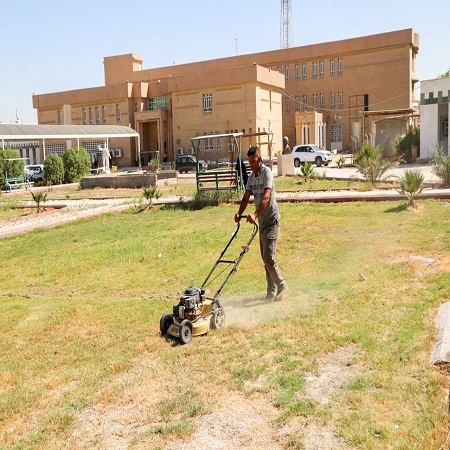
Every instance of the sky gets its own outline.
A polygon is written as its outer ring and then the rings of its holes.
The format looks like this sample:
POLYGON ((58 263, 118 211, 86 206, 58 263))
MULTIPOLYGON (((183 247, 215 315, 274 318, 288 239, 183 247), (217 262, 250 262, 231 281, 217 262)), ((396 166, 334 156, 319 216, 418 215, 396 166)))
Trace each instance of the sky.
MULTIPOLYGON (((0 122, 15 122, 17 113, 22 123, 37 123, 37 114, 32 105, 32 95, 104 86, 103 57, 133 53, 143 56, 143 69, 147 69, 251 53, 280 49, 281 0, 191 0, 134 0, 130 2, 114 0, 19 0, 11 1, 5 0, 2 5, 0 41, 0 122)), ((334 41, 411 28, 420 36, 419 53, 416 63, 416 73, 419 80, 433 79, 450 69, 450 34, 448 30, 450 0, 373 0, 369 2, 349 0, 320 0, 316 2, 301 0, 291 0, 293 46, 300 46, 334 41)), ((421 98, 418 90, 416 98, 421 98)))

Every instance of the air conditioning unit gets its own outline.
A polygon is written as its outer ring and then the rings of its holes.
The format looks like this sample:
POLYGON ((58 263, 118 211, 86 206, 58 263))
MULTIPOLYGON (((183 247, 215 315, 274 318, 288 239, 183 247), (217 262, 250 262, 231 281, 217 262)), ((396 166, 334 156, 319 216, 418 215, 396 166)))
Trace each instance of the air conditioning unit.
POLYGON ((184 155, 184 148, 178 148, 177 151, 177 155, 179 156, 184 155))
POLYGON ((121 148, 117 148, 119 149, 115 149, 115 157, 118 158, 122 157, 123 156, 123 152, 121 148))
POLYGON ((194 155, 195 153, 194 147, 189 147, 188 150, 188 154, 190 155, 194 155))
POLYGON ((109 149, 109 151, 111 158, 115 158, 116 156, 116 150, 114 149, 109 149))

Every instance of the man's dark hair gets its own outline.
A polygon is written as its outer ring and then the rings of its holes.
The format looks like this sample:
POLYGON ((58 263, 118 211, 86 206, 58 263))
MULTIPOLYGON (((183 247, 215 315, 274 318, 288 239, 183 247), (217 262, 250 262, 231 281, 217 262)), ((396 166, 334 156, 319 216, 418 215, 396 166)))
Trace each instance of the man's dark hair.
POLYGON ((256 146, 251 146, 248 151, 247 154, 247 156, 252 156, 256 154, 257 153, 259 153, 259 148, 256 146))

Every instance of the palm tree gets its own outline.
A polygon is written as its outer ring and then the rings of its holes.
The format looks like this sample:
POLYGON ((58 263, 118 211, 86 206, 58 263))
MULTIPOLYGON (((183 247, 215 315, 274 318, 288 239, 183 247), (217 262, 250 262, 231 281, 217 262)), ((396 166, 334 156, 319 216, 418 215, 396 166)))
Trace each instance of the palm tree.
POLYGON ((33 200, 36 204, 37 209, 37 213, 39 213, 41 209, 40 208, 40 204, 45 202, 47 197, 47 193, 45 193, 41 191, 42 192, 31 192, 31 193, 33 200))
POLYGON ((406 195, 408 199, 408 206, 413 207, 416 196, 423 190, 424 186, 424 176, 421 171, 417 167, 412 169, 407 169, 402 176, 399 181, 400 187, 400 192, 406 195))
POLYGON ((312 163, 310 162, 305 162, 301 167, 301 171, 305 182, 308 182, 310 179, 311 178, 315 176, 315 172, 313 168, 312 167, 312 163))
POLYGON ((161 196, 161 192, 158 190, 156 186, 148 186, 150 187, 145 187, 144 186, 142 196, 147 200, 148 204, 147 208, 145 209, 153 209, 153 203, 154 199, 158 200, 161 196))

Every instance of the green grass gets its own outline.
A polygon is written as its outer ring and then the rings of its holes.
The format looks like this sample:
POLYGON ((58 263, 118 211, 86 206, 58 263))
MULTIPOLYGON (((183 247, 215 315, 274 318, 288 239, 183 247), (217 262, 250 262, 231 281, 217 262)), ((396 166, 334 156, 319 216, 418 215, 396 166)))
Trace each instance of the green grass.
MULTIPOLYGON (((283 302, 264 304, 265 284, 257 239, 222 294, 229 325, 183 346, 159 337, 159 317, 169 311, 192 280, 199 286, 235 229, 233 204, 192 211, 157 208, 153 214, 115 213, 2 240, 2 284, 0 302, 0 448, 57 450, 70 442, 77 448, 74 432, 81 430, 86 448, 101 448, 103 436, 89 436, 82 415, 90 411, 107 421, 116 414, 124 421, 135 413, 143 426, 127 434, 131 447, 162 448, 169 441, 195 432, 194 419, 215 410, 230 392, 239 392, 247 403, 262 397, 277 410, 273 428, 303 424, 284 439, 285 448, 303 448, 302 427, 315 420, 330 429, 350 446, 367 449, 438 449, 446 438, 448 377, 427 362, 435 339, 434 322, 438 306, 450 298, 449 252, 450 248, 450 203, 426 200, 415 211, 399 208, 402 202, 334 204, 280 204, 282 219, 277 259, 290 287, 283 302), (356 349, 351 364, 360 368, 352 379, 332 395, 330 403, 322 404, 305 394, 308 374, 320 374, 324 356, 344 347, 356 349), (411 256, 433 257, 437 263, 429 267, 412 261, 411 256), (247 387, 259 380, 264 380, 259 388, 247 387), (367 281, 360 281, 359 273, 365 274, 367 281)), ((243 223, 233 253, 245 242, 252 228, 243 223)))

